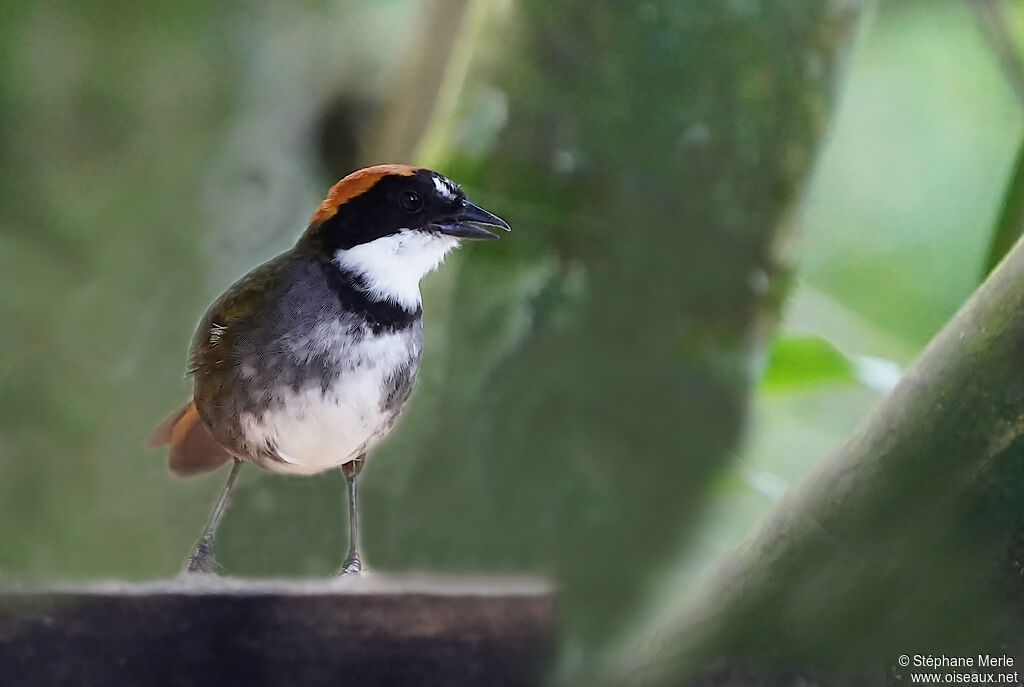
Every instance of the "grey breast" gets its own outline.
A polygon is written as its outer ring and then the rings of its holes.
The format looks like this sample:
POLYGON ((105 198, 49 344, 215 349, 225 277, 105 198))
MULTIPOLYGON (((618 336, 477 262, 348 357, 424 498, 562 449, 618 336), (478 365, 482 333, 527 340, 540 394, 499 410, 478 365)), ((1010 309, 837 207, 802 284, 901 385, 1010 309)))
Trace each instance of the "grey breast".
MULTIPOLYGON (((220 336, 231 336, 231 361, 218 376, 215 402, 205 415, 215 437, 238 455, 261 462, 275 460, 274 445, 249 445, 242 430, 240 418, 247 413, 258 419, 282 407, 295 392, 317 386, 325 393, 335 385, 343 384, 357 367, 368 362, 365 357, 377 335, 364 313, 345 305, 324 277, 322 267, 314 261, 296 256, 284 256, 260 268, 273 270, 279 287, 257 319, 234 323, 220 336)), ((422 322, 418 316, 404 326, 383 332, 402 341, 401 363, 382 371, 380 383, 380 434, 393 425, 409 397, 419 366, 422 350, 422 322)))

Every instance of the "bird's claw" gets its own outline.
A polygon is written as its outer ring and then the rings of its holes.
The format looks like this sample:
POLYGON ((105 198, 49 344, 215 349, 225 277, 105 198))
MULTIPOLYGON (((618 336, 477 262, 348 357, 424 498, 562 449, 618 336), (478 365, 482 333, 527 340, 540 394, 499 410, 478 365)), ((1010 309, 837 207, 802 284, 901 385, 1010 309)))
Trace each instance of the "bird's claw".
POLYGON ((194 574, 217 575, 223 572, 223 568, 216 560, 213 554, 212 542, 207 540, 202 540, 196 546, 187 561, 183 571, 184 574, 194 574))
POLYGON ((348 556, 343 563, 341 567, 336 574, 337 576, 352 575, 361 575, 363 568, 359 555, 356 553, 348 556))

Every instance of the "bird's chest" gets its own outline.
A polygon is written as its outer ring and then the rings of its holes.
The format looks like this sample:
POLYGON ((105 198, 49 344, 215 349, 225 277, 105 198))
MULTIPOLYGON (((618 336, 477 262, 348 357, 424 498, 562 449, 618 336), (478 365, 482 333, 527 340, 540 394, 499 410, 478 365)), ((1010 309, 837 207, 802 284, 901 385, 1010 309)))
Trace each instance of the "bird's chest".
POLYGON ((248 445, 263 449, 263 465, 275 471, 302 474, 310 474, 333 468, 358 457, 384 436, 394 423, 409 393, 419 365, 421 342, 416 332, 409 331, 353 337, 349 332, 337 332, 328 327, 305 339, 289 342, 285 347, 285 365, 295 366, 287 381, 271 391, 272 401, 263 413, 241 416, 241 428, 248 445))

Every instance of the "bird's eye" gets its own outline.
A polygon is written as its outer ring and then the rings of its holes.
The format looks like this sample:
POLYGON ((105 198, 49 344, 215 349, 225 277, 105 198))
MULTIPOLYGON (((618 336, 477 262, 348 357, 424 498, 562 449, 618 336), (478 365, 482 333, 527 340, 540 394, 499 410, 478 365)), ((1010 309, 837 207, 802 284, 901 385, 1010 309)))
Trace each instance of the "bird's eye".
POLYGON ((399 201, 402 208, 407 212, 414 213, 421 211, 423 207, 423 201, 420 195, 411 191, 405 191, 400 196, 399 201))

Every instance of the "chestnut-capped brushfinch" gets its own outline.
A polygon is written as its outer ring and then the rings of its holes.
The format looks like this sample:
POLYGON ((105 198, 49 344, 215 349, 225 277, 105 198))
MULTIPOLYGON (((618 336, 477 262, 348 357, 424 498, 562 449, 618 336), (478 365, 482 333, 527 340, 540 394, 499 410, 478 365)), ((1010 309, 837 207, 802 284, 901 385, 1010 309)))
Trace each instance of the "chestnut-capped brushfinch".
POLYGON ((195 474, 232 462, 230 473, 205 529, 186 564, 186 572, 216 572, 212 541, 242 463, 249 462, 273 472, 309 475, 340 467, 346 477, 349 509, 349 549, 339 573, 361 572, 356 483, 368 451, 392 429, 408 398, 420 364, 423 340, 419 283, 461 240, 498 238, 488 227, 510 228, 503 220, 470 202, 458 185, 432 170, 402 165, 379 165, 353 172, 332 187, 313 215, 308 227, 291 249, 246 274, 217 299, 200 321, 191 348, 188 369, 194 383, 193 398, 155 430, 148 445, 170 444, 169 466, 177 474, 195 474))

